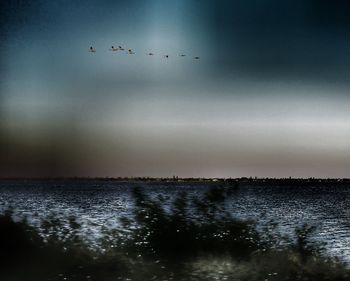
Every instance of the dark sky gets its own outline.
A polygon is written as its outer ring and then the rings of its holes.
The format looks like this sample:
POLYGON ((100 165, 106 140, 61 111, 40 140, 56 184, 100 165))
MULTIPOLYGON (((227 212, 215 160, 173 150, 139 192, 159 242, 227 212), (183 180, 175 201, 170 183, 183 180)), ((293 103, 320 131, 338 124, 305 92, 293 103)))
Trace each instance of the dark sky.
POLYGON ((0 2, 0 176, 173 176, 237 177, 241 176, 350 177, 350 165, 350 1, 305 0, 251 0, 211 1, 207 0, 93 1, 30 1, 18 0, 0 2), (109 51, 111 45, 134 49, 135 55, 109 51), (88 53, 89 46, 95 46, 97 53, 88 53), (147 52, 154 52, 154 56, 146 56, 147 52))

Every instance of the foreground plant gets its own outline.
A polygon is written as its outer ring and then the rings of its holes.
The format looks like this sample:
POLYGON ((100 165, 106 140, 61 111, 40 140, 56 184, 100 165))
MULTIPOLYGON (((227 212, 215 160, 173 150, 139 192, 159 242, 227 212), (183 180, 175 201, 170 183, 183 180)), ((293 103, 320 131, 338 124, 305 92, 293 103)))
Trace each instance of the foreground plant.
POLYGON ((263 233, 258 233, 255 222, 239 220, 227 211, 226 204, 230 197, 230 191, 222 188, 214 188, 205 193, 199 198, 191 198, 185 193, 180 193, 172 199, 166 200, 160 196, 151 198, 140 189, 133 190, 134 212, 132 218, 120 218, 123 228, 119 229, 105 229, 97 247, 92 247, 82 235, 80 225, 74 217, 70 217, 63 221, 53 216, 44 221, 39 229, 30 226, 26 220, 15 221, 11 212, 7 212, 0 216, 0 280, 9 281, 73 280, 77 281, 84 280, 106 281, 115 280, 237 280, 316 280, 350 280, 349 270, 338 260, 321 255, 319 249, 311 244, 309 240, 314 228, 304 226, 296 230, 294 242, 279 248, 274 247, 278 242, 263 233))

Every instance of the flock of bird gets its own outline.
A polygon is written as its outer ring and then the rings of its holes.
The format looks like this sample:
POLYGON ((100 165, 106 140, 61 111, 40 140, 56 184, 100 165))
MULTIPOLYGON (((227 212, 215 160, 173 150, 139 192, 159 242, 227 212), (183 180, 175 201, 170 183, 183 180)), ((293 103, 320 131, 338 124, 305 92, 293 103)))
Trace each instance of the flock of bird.
MULTIPOLYGON (((112 46, 111 47, 109 50, 113 52, 120 51, 125 51, 125 49, 121 46, 116 47, 112 46)), ((90 46, 89 51, 89 52, 94 53, 98 52, 97 51, 93 46, 90 46)), ((125 52, 130 55, 132 55, 136 53, 131 49, 129 49, 125 52)), ((150 52, 149 53, 145 53, 147 54, 145 55, 154 56, 154 53, 150 52)), ((164 55, 163 57, 166 59, 170 58, 169 57, 169 55, 164 55)), ((180 57, 184 57, 187 55, 183 54, 179 54, 180 57)), ((194 59, 198 60, 201 57, 195 56, 194 59)))

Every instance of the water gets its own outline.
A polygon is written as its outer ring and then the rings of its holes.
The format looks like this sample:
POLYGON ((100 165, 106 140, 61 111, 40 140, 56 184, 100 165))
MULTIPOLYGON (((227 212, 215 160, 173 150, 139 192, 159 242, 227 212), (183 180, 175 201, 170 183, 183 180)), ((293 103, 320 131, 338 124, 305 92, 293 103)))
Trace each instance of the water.
MULTIPOLYGON (((27 217, 31 223, 38 224, 44 218, 53 213, 61 217, 72 215, 78 217, 79 222, 84 225, 87 235, 93 236, 99 234, 101 226, 116 226, 118 219, 123 216, 130 216, 133 206, 130 192, 134 186, 144 187, 147 193, 152 196, 159 194, 171 199, 175 193, 181 190, 185 190, 193 197, 199 196, 204 191, 215 184, 211 183, 147 183, 88 181, 0 181, 0 212, 10 207, 14 207, 17 218, 27 217)), ((350 265, 350 186, 317 186, 301 187, 244 185, 237 190, 229 203, 231 211, 241 218, 256 219, 261 225, 271 220, 278 222, 278 229, 281 233, 291 236, 295 228, 305 223, 316 226, 315 241, 325 243, 325 248, 328 253, 341 258, 350 265)))

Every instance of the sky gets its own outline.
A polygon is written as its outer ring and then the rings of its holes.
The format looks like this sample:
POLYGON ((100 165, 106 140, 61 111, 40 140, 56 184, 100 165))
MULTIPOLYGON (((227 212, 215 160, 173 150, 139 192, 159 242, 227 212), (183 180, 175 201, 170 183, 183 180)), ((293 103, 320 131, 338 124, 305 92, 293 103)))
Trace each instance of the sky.
POLYGON ((120 176, 185 177, 350 177, 350 2, 343 0, 218 0, 130 0, 126 1, 68 0, 8 0, 0 2, 0 177, 51 177, 61 176, 116 177, 120 176), (134 50, 134 55, 109 50, 112 45, 134 50), (88 52, 90 46, 96 47, 96 53, 88 52), (156 55, 148 56, 149 51, 156 55))

